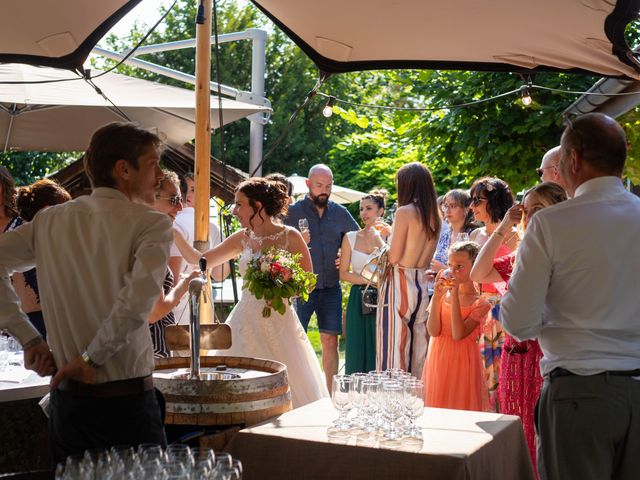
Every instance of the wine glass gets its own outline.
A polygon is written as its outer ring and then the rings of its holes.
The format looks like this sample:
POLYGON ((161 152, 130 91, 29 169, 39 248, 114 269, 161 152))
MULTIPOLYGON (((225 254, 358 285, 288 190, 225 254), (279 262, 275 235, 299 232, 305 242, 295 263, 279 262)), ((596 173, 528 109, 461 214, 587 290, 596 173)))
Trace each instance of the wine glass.
POLYGON ((353 404, 353 380, 351 376, 341 375, 333 375, 332 394, 332 400, 335 407, 339 412, 339 417, 334 423, 335 427, 340 430, 346 430, 350 428, 350 424, 346 417, 353 404))
POLYGON ((307 218, 300 218, 298 221, 298 225, 300 232, 304 233, 305 232, 309 230, 309 224, 307 218))
POLYGON ((404 388, 404 400, 405 410, 410 422, 410 427, 406 432, 406 434, 413 438, 422 438, 422 430, 416 426, 416 419, 420 417, 424 410, 424 385, 422 381, 418 380, 405 381, 404 388))
POLYGON ((469 239, 469 234, 465 232, 457 233, 453 232, 451 236, 451 245, 458 242, 468 241, 469 239))

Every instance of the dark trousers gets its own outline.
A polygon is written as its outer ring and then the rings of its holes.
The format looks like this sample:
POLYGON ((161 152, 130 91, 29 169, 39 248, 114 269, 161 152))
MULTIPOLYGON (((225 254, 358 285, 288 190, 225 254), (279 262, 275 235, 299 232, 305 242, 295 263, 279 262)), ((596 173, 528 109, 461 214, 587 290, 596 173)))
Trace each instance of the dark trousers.
POLYGON ((537 453, 540 480, 568 480, 635 479, 640 478, 640 381, 628 376, 602 374, 590 376, 564 376, 552 378, 546 377, 536 411, 537 453))
POLYGON ((49 425, 50 443, 54 461, 59 462, 64 461, 68 455, 79 454, 90 448, 108 448, 115 445, 127 445, 136 446, 142 443, 156 443, 166 447, 166 438, 157 399, 154 390, 114 397, 97 397, 85 395, 79 395, 57 389, 51 392, 49 425))

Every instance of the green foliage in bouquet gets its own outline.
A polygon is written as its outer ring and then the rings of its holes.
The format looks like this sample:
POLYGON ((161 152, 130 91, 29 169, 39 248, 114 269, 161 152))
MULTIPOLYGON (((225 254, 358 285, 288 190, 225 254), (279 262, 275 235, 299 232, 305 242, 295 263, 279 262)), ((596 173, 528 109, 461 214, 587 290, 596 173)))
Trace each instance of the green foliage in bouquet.
POLYGON ((292 297, 299 297, 306 301, 316 282, 316 275, 303 269, 300 265, 301 254, 296 254, 274 247, 270 248, 256 255, 249 262, 244 279, 244 287, 258 299, 265 299, 265 305, 262 312, 263 317, 270 317, 272 308, 280 314, 284 314, 286 307, 292 297))

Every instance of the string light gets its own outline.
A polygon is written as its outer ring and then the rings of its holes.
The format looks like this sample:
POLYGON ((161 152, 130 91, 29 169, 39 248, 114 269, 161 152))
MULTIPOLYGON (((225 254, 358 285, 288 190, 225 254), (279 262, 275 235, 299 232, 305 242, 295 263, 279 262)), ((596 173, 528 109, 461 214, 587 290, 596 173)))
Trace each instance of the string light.
POLYGON ((329 96, 328 99, 326 106, 324 107, 322 112, 324 116, 324 117, 328 118, 332 116, 333 112, 333 106, 337 98, 333 96, 329 96))
POLYGON ((523 105, 525 106, 529 106, 532 102, 532 98, 530 94, 528 86, 525 86, 521 87, 521 100, 523 105))

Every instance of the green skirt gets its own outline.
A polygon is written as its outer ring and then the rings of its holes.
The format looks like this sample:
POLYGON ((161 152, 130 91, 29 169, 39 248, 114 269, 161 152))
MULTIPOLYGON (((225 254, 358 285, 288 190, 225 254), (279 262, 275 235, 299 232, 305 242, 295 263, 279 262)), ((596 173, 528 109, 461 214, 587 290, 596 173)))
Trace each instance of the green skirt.
POLYGON ((365 286, 353 285, 351 288, 347 307, 346 320, 345 374, 349 374, 357 372, 367 372, 375 370, 376 364, 376 314, 362 315, 361 293, 365 286))

